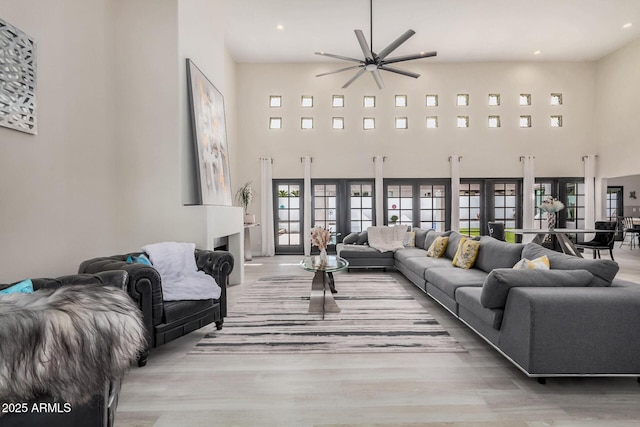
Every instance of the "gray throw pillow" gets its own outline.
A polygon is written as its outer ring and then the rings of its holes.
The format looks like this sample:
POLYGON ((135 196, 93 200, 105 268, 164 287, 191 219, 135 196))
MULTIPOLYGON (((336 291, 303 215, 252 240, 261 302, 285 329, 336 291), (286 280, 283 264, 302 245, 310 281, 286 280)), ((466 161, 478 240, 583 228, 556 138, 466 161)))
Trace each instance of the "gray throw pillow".
POLYGON ((543 255, 547 255, 549 259, 551 269, 564 270, 574 270, 581 269, 589 271, 594 277, 591 286, 600 286, 604 287, 609 286, 619 270, 619 266, 615 261, 604 259, 586 259, 554 251, 533 243, 527 243, 522 252, 522 258, 533 259, 537 258, 543 255))
POLYGON ((483 307, 495 309, 505 307, 509 291, 512 287, 589 287, 594 276, 589 272, 585 270, 574 270, 570 271, 562 270, 550 270, 542 269, 520 270, 506 269, 495 269, 487 276, 482 287, 481 297, 480 301, 483 307))
POLYGON ((365 230, 360 233, 359 233, 357 242, 356 243, 356 244, 361 245, 367 244, 368 242, 368 232, 365 230))
POLYGON ((345 244, 356 244, 359 236, 359 233, 355 232, 351 232, 353 233, 349 233, 343 240, 342 243, 345 244))
POLYGON ((524 246, 523 244, 512 243, 500 241, 492 237, 486 236, 480 237, 480 248, 474 266, 488 273, 497 268, 512 268, 521 258, 522 251, 524 246))
POLYGON ((415 231, 415 247, 418 248, 424 248, 425 241, 427 233, 427 230, 425 230, 420 228, 416 228, 412 231, 415 231))

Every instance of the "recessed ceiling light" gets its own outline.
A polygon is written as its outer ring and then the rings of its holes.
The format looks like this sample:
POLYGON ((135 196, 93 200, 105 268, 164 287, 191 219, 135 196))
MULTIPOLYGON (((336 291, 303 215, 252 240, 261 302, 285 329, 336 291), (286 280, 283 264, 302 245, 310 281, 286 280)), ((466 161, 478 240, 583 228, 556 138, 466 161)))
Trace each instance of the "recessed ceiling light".
POLYGON ((284 30, 284 26, 282 24, 278 24, 276 27, 276 29, 280 31, 284 30))
POLYGON ((537 50, 532 53, 535 55, 540 55, 541 53, 541 51, 539 50, 537 50))
POLYGON ((629 22, 630 23, 626 23, 623 25, 623 29, 627 29, 631 27, 632 27, 633 24, 629 22))

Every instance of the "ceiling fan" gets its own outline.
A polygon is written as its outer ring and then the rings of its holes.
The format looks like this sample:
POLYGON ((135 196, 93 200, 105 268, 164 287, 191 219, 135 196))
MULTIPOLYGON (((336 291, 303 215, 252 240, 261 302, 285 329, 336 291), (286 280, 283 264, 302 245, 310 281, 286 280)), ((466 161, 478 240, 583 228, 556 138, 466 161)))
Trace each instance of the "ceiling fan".
POLYGON ((401 56, 386 59, 386 57, 412 36, 416 33, 409 29, 380 52, 376 54, 373 50, 373 37, 372 0, 370 0, 370 44, 367 43, 362 30, 356 29, 355 32, 357 39, 364 55, 364 59, 359 59, 332 54, 324 52, 315 52, 315 54, 324 56, 358 63, 359 64, 348 67, 316 75, 318 77, 329 75, 353 69, 360 68, 360 70, 341 87, 346 88, 367 71, 370 71, 379 89, 384 88, 384 83, 380 74, 380 70, 387 71, 415 78, 419 78, 419 74, 389 66, 389 64, 394 64, 400 62, 436 56, 437 51, 427 52, 421 52, 417 54, 401 56))

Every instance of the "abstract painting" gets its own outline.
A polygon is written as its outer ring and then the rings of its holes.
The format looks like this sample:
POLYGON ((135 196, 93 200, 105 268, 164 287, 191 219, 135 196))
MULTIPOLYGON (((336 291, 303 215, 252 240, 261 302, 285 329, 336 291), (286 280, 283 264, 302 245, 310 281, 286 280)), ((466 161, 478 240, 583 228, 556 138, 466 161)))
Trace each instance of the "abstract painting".
POLYGON ((198 164, 196 169, 199 186, 199 203, 205 205, 232 205, 232 198, 229 167, 229 153, 227 143, 224 103, 223 96, 191 60, 187 58, 188 89, 190 100, 193 140, 198 164))
POLYGON ((37 134, 36 107, 36 46, 34 41, 25 33, 0 18, 0 126, 32 134, 37 134))

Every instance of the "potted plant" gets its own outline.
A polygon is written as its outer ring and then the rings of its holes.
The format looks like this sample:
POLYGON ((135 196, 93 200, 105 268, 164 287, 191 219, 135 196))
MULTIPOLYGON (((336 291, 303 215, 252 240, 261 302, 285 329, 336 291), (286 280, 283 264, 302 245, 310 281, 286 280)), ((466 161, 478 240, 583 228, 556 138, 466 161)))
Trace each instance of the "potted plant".
POLYGON ((278 195, 279 193, 279 197, 289 197, 289 192, 286 190, 279 190, 278 195))
POLYGON ((398 219, 398 216, 396 215, 392 215, 390 218, 390 224, 391 224, 395 225, 398 219))
POLYGON ((248 211, 248 207, 252 201, 254 197, 255 193, 251 186, 251 180, 239 188, 236 194, 236 200, 238 204, 242 206, 244 211, 244 224, 250 224, 255 223, 255 215, 249 214, 248 211))

